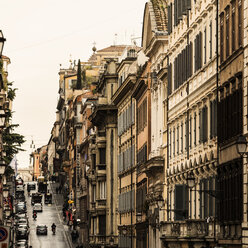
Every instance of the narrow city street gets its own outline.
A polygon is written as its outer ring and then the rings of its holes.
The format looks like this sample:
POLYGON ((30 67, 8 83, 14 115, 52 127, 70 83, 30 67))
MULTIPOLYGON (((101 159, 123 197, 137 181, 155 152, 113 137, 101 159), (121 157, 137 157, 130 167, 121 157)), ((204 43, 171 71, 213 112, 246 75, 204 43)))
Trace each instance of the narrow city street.
MULTIPOLYGON (((62 218, 61 211, 63 203, 63 198, 61 194, 53 194, 53 204, 44 204, 44 195, 43 198, 43 211, 37 214, 37 219, 34 221, 32 215, 33 211, 33 207, 31 204, 31 198, 27 196, 27 192, 25 192, 26 196, 27 206, 27 212, 29 219, 30 231, 29 238, 29 242, 32 247, 39 248, 68 248, 73 247, 69 236, 70 234, 68 228, 68 226, 64 223, 62 218), (48 235, 36 235, 36 226, 40 224, 45 224, 48 228, 48 235), (56 225, 56 233, 54 236, 52 233, 51 226, 54 222, 56 225)), ((52 185, 49 185, 49 189, 51 190, 52 185)), ((31 191, 32 193, 36 191, 31 191)))

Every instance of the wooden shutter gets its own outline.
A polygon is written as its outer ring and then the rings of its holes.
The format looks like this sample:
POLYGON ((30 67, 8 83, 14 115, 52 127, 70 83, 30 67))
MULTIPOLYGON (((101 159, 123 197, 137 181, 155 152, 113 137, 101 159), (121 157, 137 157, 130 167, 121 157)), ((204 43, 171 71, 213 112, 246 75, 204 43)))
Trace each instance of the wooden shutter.
POLYGON ((200 110, 199 113, 199 128, 198 126, 199 132, 199 143, 202 143, 202 110, 200 110))
POLYGON ((175 192, 174 197, 175 197, 174 201, 175 205, 175 220, 184 220, 187 216, 187 192, 188 194, 187 190, 186 185, 175 185, 175 192))
POLYGON ((202 32, 200 32, 199 35, 199 69, 202 68, 202 32))
POLYGON ((172 27, 172 23, 170 22, 172 22, 171 17, 171 3, 168 7, 168 33, 170 34, 172 32, 172 28, 170 27, 172 27))
POLYGON ((178 12, 177 1, 179 0, 175 0, 174 3, 174 26, 177 26, 178 22, 177 17, 178 19, 178 12))

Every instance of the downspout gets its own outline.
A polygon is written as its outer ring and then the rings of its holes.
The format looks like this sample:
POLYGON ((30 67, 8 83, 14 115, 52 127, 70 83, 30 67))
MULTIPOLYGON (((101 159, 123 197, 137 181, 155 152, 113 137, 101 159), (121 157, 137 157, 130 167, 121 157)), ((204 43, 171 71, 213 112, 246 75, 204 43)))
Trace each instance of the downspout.
MULTIPOLYGON (((133 198, 132 200, 133 195, 132 190, 133 192, 133 166, 132 162, 131 162, 131 195, 130 199, 131 209, 131 248, 133 248, 133 211, 132 207, 133 203, 133 198)), ((133 156, 132 152, 133 153, 132 149, 133 141, 132 143, 133 129, 132 131, 133 127, 131 124, 131 161, 132 161, 132 156, 133 156)), ((131 118, 133 114, 132 111, 132 95, 131 97, 131 118)))
MULTIPOLYGON (((219 22, 218 20, 219 16, 219 0, 216 0, 216 92, 216 107, 217 105, 216 114, 216 124, 217 131, 216 129, 217 137, 217 162, 217 169, 219 166, 219 153, 218 130, 218 110, 219 88, 219 54, 218 50, 219 46, 219 38, 218 40, 219 34, 219 26, 218 28, 219 22)), ((214 243, 216 243, 216 221, 214 217, 214 243)), ((215 215, 216 217, 217 203, 218 199, 216 197, 215 204, 215 215)))
POLYGON ((113 147, 114 149, 113 142, 113 128, 111 131, 111 148, 110 152, 111 160, 110 158, 111 164, 111 168, 110 166, 111 174, 111 237, 113 234, 113 203, 114 205, 113 198, 113 182, 114 184, 113 180, 114 182, 113 177, 114 179, 113 170, 113 147))

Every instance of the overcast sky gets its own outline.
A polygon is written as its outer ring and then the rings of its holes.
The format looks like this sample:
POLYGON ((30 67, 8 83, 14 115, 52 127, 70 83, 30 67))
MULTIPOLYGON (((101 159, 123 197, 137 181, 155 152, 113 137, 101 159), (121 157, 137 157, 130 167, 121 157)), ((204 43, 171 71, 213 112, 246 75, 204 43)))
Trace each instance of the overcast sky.
MULTIPOLYGON (((142 33, 142 28, 143 14, 146 0, 93 0, 69 0, 0 0, 1 7, 0 22, 0 28, 7 40, 5 44, 3 54, 11 58, 11 63, 9 70, 9 81, 14 81, 14 86, 18 89, 16 98, 14 102, 14 115, 13 122, 20 124, 19 133, 24 135, 27 141, 23 147, 27 151, 17 154, 18 163, 20 167, 27 167, 29 163, 30 145, 33 137, 36 148, 48 143, 52 127, 55 120, 55 114, 58 96, 58 73, 61 63, 63 68, 69 68, 69 59, 76 60, 86 61, 92 53, 93 42, 96 42, 97 49, 101 49, 110 45, 117 44, 130 44, 132 37, 140 37, 142 33)), ((140 45, 140 39, 136 40, 140 45)))

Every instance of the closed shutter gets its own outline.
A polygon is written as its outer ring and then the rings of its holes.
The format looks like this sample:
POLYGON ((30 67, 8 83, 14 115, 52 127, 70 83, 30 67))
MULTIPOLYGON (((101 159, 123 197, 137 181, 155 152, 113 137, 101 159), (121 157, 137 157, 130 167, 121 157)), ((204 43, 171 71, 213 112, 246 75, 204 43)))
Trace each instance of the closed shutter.
POLYGON ((136 123, 135 122, 135 104, 136 103, 132 102, 132 124, 136 123))
POLYGON ((199 131, 199 143, 202 143, 202 110, 200 110, 199 113, 199 129, 198 127, 199 131))
POLYGON ((184 220, 187 216, 187 193, 188 193, 186 185, 175 185, 175 196, 174 194, 175 200, 174 199, 175 205, 175 220, 184 220))
POLYGON ((190 10, 191 8, 191 0, 186 0, 187 2, 187 9, 190 10))
POLYGON ((195 56, 194 65, 194 72, 198 71, 197 70, 197 58, 198 60, 197 53, 197 35, 194 41, 194 58, 195 56))
POLYGON ((189 51, 190 49, 189 54, 190 58, 189 56, 190 71, 189 69, 190 74, 189 77, 191 77, 193 73, 193 45, 191 41, 190 44, 189 51))
POLYGON ((217 102, 215 99, 213 102, 213 109, 214 109, 213 113, 214 111, 213 115, 213 119, 214 119, 213 123, 214 129, 213 127, 214 131, 213 134, 215 138, 217 135, 217 102))
POLYGON ((203 68, 202 67, 202 32, 200 32, 199 35, 199 69, 203 68))
POLYGON ((178 19, 177 12, 178 14, 177 9, 178 11, 177 5, 177 1, 179 0, 175 0, 174 3, 174 26, 175 26, 178 24, 177 17, 178 19))
POLYGON ((171 20, 172 22, 171 17, 171 5, 169 5, 168 8, 168 33, 170 34, 172 31, 171 27, 172 25, 171 20))
POLYGON ((172 94, 171 93, 171 64, 169 64, 168 71, 168 95, 172 94))
POLYGON ((136 209, 135 208, 135 191, 133 190, 131 191, 132 197, 132 210, 136 209))
POLYGON ((132 148, 132 164, 134 167, 135 163, 135 146, 133 143, 132 148))

